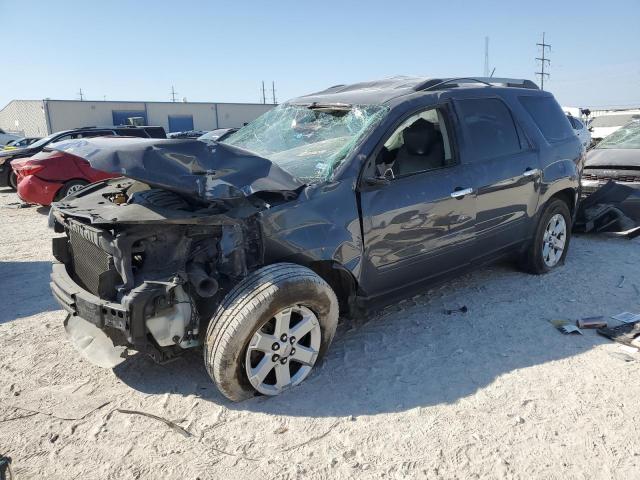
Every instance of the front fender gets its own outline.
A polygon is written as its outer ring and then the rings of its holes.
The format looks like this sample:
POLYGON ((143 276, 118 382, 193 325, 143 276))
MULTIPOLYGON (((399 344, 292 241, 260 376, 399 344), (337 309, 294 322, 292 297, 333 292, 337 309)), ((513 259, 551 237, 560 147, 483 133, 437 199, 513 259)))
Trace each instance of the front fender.
POLYGON ((296 200, 262 211, 260 221, 262 229, 266 263, 289 261, 307 266, 319 261, 332 261, 344 266, 357 278, 359 277, 363 246, 360 221, 355 192, 350 181, 342 181, 307 187, 296 200))

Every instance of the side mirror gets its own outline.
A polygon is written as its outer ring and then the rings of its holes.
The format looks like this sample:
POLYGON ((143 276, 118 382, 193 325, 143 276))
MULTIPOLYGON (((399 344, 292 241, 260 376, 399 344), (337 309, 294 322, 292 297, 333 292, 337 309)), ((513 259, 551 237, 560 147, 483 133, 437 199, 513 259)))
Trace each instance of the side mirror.
POLYGON ((369 186, 380 186, 387 185, 390 183, 388 178, 384 177, 380 177, 378 176, 376 177, 368 177, 364 179, 364 182, 369 186))
POLYGON ((369 177, 365 179, 365 183, 371 186, 388 185, 390 181, 395 178, 395 176, 391 167, 387 167, 383 174, 375 177, 369 177))

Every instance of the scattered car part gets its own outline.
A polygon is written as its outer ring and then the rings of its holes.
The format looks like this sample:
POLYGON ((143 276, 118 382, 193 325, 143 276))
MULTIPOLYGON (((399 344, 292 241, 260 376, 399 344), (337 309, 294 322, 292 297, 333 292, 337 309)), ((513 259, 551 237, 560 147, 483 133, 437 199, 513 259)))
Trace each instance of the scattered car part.
POLYGON ((635 213, 627 208, 629 198, 640 200, 639 191, 627 185, 613 181, 609 181, 589 195, 580 202, 576 218, 575 228, 576 232, 613 232, 628 231, 632 237, 638 224, 640 217, 631 217, 626 215, 635 213))
POLYGON ((445 309, 444 312, 445 314, 450 315, 456 313, 465 313, 468 311, 468 307, 466 305, 455 309, 445 309))
POLYGON ((636 314, 629 312, 623 312, 612 316, 612 318, 618 321, 626 324, 640 322, 640 314, 636 314))
POLYGON ((637 348, 640 347, 640 322, 634 323, 627 323, 619 326, 602 328, 598 329, 597 333, 621 344, 637 348))
POLYGON ((607 327, 608 323, 601 315, 597 317, 591 317, 580 319, 576 322, 577 327, 581 329, 594 329, 607 327))

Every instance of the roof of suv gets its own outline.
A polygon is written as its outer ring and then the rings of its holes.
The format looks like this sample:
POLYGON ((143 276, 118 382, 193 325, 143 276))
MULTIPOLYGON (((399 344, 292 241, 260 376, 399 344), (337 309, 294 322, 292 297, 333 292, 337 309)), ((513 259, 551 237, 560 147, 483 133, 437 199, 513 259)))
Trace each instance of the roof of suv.
POLYGON ((311 103, 328 104, 340 103, 353 104, 381 104, 401 96, 408 95, 418 92, 432 92, 448 90, 463 87, 508 87, 538 90, 538 86, 531 80, 506 78, 480 77, 436 78, 397 76, 381 80, 344 85, 337 85, 321 91, 293 99, 290 103, 298 103, 307 104, 311 103))

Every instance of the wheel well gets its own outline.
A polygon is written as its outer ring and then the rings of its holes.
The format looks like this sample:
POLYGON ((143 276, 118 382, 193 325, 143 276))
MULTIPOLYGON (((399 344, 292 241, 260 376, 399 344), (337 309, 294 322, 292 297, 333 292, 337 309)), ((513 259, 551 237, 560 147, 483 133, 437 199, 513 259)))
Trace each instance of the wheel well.
POLYGON ((565 202, 569 209, 571 215, 573 218, 576 205, 575 198, 576 194, 574 190, 570 188, 568 188, 557 192, 551 197, 547 203, 555 199, 559 199, 565 202))
POLYGON ((357 291, 356 281, 352 274, 348 270, 338 263, 330 261, 320 261, 312 263, 309 267, 312 270, 328 283, 336 295, 339 303, 340 312, 349 312, 351 303, 350 301, 357 291))

